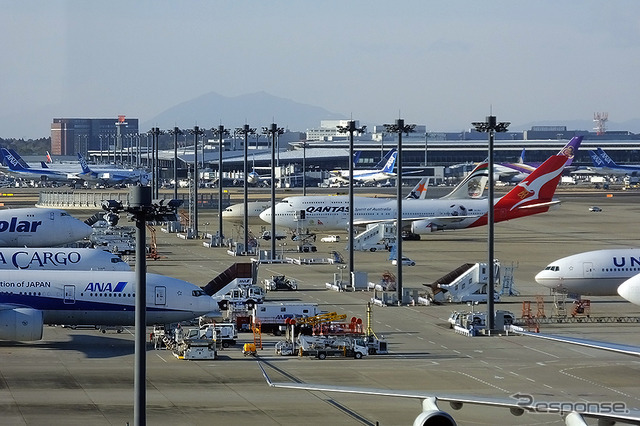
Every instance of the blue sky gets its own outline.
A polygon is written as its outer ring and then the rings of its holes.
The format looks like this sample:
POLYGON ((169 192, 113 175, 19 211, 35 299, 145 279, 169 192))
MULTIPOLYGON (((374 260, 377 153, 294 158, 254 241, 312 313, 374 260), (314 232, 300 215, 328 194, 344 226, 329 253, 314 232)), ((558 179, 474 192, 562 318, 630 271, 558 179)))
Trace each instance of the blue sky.
POLYGON ((347 115, 365 122, 388 122, 401 115, 409 122, 425 124, 433 131, 459 131, 488 114, 490 106, 498 118, 515 124, 548 119, 590 119, 596 111, 608 111, 610 120, 618 122, 639 118, 640 90, 640 2, 633 0, 612 1, 449 1, 409 0, 394 3, 386 1, 192 1, 21 1, 1 0, 0 33, 4 42, 0 72, 0 137, 47 137, 52 117, 113 117, 120 114, 147 120, 172 106, 212 91, 230 97, 261 91, 347 115))

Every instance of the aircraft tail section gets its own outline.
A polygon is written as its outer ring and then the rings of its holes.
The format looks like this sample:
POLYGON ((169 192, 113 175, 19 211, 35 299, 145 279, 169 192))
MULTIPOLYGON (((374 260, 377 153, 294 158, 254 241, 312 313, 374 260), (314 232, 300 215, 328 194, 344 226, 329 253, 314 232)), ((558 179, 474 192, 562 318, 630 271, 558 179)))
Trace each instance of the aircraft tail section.
POLYGON ((605 166, 610 167, 618 167, 618 166, 612 159, 602 148, 598 147, 597 150, 597 156, 601 159, 605 166))
POLYGON ((388 153, 384 155, 380 161, 376 164, 375 169, 382 169, 386 165, 388 161, 391 157, 396 151, 396 148, 392 148, 388 153))
POLYGON ((459 199, 480 198, 483 194, 485 188, 489 179, 487 162, 483 162, 479 164, 448 194, 440 198, 443 199, 459 199))
POLYGON ((83 156, 79 153, 77 153, 79 163, 80 163, 83 175, 91 175, 94 173, 93 172, 89 167, 86 161, 83 156))
POLYGON ((418 183, 410 192, 404 199, 421 199, 421 200, 426 198, 428 185, 429 185, 430 177, 423 177, 418 183))
POLYGON ((560 179, 563 171, 566 164, 569 160, 567 156, 561 155, 553 155, 526 178, 504 196, 495 204, 494 213, 494 220, 497 222, 548 211, 549 207, 557 202, 552 199, 560 179))
POLYGON ((573 160, 578 149, 583 139, 583 136, 575 136, 559 151, 557 155, 563 155, 569 158, 565 166, 568 166, 572 164, 573 160))
POLYGON ((23 171, 26 169, 22 165, 19 160, 20 156, 16 157, 8 150, 2 147, 1 151, 4 158, 4 161, 11 171, 23 171))
POLYGON ((605 167, 605 165, 604 160, 594 151, 592 150, 588 151, 588 152, 591 158, 593 166, 597 168, 604 167, 605 167))
POLYGON ((397 153, 395 149, 390 150, 390 155, 381 171, 381 172, 386 173, 393 173, 393 171, 395 164, 397 156, 397 153))
POLYGON ((8 150, 11 154, 19 163, 24 169, 29 169, 30 167, 18 153, 14 150, 10 148, 8 150))

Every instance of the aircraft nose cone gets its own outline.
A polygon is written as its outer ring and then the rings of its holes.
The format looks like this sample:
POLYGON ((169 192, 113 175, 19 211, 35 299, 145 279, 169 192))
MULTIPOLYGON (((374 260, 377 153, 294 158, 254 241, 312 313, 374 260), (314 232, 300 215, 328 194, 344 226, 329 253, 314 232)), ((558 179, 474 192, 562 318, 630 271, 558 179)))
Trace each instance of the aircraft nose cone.
POLYGON ((263 222, 271 223, 270 219, 271 215, 270 213, 271 213, 269 209, 267 209, 262 212, 261 212, 259 216, 261 220, 265 221, 263 222))
POLYGON ((92 234, 93 228, 85 223, 78 220, 74 222, 73 226, 70 226, 70 234, 74 241, 80 240, 85 238, 92 234))
POLYGON ((618 288, 617 291, 619 295, 633 304, 640 305, 640 275, 636 275, 622 283, 618 288))
POLYGON ((549 271, 545 270, 544 270, 535 275, 535 280, 536 282, 546 287, 553 288, 556 286, 556 280, 551 276, 550 275, 549 271))

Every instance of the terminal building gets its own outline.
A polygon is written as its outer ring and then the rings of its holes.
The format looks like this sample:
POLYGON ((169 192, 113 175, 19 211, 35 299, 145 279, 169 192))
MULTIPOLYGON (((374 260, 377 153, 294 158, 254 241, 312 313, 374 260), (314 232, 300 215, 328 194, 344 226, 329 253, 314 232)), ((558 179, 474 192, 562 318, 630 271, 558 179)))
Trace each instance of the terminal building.
POLYGON ((138 118, 126 119, 123 115, 115 118, 54 118, 51 127, 51 155, 75 157, 78 152, 86 156, 91 151, 109 152, 122 146, 136 146, 139 140, 138 131, 138 118))

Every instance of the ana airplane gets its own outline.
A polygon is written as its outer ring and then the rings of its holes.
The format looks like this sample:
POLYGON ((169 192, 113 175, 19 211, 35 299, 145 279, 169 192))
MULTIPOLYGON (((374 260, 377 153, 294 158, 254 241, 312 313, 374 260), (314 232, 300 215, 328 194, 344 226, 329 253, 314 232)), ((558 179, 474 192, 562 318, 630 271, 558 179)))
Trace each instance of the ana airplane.
POLYGON ((516 398, 517 394, 510 399, 504 398, 484 397, 469 395, 453 395, 439 394, 414 390, 401 390, 366 388, 347 386, 286 382, 272 382, 262 365, 258 360, 258 365, 266 382, 270 387, 323 392, 333 392, 419 399, 422 403, 422 411, 413 422, 413 426, 427 426, 432 425, 453 426, 457 424, 452 415, 438 407, 438 402, 447 402, 453 410, 459 410, 466 404, 507 409, 515 416, 522 416, 525 412, 536 413, 551 413, 560 415, 564 417, 566 425, 571 426, 586 425, 584 418, 597 419, 603 424, 613 424, 618 421, 636 424, 640 421, 640 413, 629 411, 623 405, 619 410, 599 411, 590 411, 587 406, 589 404, 584 404, 585 409, 581 411, 575 409, 574 404, 567 404, 536 401, 535 405, 531 405, 533 401, 525 401, 516 398), (567 406, 571 406, 572 411, 567 411, 567 406))
MULTIPOLYGON (((395 178, 396 174, 393 171, 397 157, 397 150, 394 148, 385 156, 386 160, 383 166, 375 169, 366 169, 354 170, 353 181, 361 183, 370 183, 387 180, 390 178, 395 178)), ((339 182, 348 183, 349 181, 350 174, 349 170, 335 170, 331 172, 330 182, 339 182)))
POLYGON ((146 185, 151 181, 151 175, 143 170, 131 170, 112 168, 103 168, 97 171, 91 169, 82 155, 78 153, 78 158, 82 171, 78 176, 89 182, 100 183, 108 186, 112 185, 131 184, 137 184, 146 185))
POLYGON ((22 270, 26 269, 45 270, 73 270, 126 271, 132 268, 117 255, 103 250, 87 248, 3 248, 0 251, 0 269, 15 269, 22 270))
POLYGON ((89 236, 92 232, 92 228, 85 223, 73 217, 63 210, 44 208, 21 208, 0 210, 0 247, 53 247, 77 241, 89 236))
POLYGON ((70 174, 65 172, 53 170, 48 168, 42 168, 24 167, 19 158, 10 152, 5 148, 1 148, 0 152, 3 158, 2 162, 6 165, 7 168, 6 173, 12 176, 23 179, 47 181, 66 182, 70 182, 80 180, 77 174, 70 174))
POLYGON ((640 171, 640 166, 632 165, 619 165, 613 161, 609 155, 601 148, 597 148, 597 152, 589 151, 589 155, 591 156, 593 167, 589 167, 587 168, 599 174, 610 175, 626 175, 637 176, 640 171))
POLYGON ((535 276, 536 282, 557 292, 582 295, 603 296, 617 295, 619 286, 626 280, 640 273, 640 248, 630 248, 628 249, 607 249, 584 252, 565 257, 552 262, 543 270, 535 276))
MULTIPOLYGON (((565 165, 576 151, 572 148, 563 155, 553 155, 525 179, 505 195, 497 200, 494 205, 494 222, 505 221, 548 211, 550 207, 559 203, 553 197, 565 165)), ((487 224, 487 201, 483 199, 450 199, 412 200, 403 200, 403 227, 409 228, 412 233, 419 235, 441 230, 460 229, 481 226, 487 224)), ((348 200, 344 197, 313 196, 309 197, 287 197, 276 205, 276 225, 291 228, 303 228, 326 231, 343 229, 347 225, 349 209, 348 200)), ((354 204, 354 225, 360 225, 379 222, 397 222, 397 201, 366 198, 356 198, 354 204)), ((271 208, 260 214, 260 218, 270 223, 271 217, 271 208)))
MULTIPOLYGON (((41 340, 43 332, 43 324, 59 324, 78 325, 87 324, 113 326, 135 325, 135 271, 75 271, 71 273, 66 271, 6 270, 0 282, 0 339, 18 341, 41 340)), ((218 309, 217 303, 198 286, 178 279, 147 273, 147 325, 167 324, 195 318, 218 309)))

